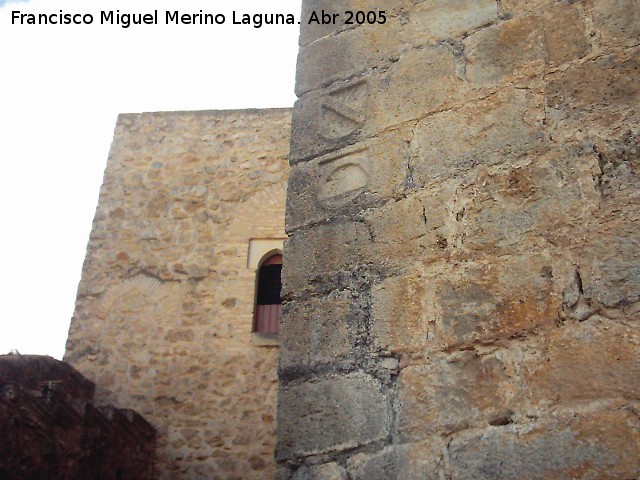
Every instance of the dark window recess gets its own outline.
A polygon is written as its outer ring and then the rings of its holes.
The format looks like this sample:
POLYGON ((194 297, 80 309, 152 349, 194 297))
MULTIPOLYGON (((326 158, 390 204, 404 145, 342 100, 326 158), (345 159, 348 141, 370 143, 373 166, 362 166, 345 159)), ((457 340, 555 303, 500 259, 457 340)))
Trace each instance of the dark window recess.
POLYGON ((262 266, 259 271, 258 286, 259 284, 257 303, 259 305, 274 305, 282 303, 280 296, 281 290, 281 275, 282 265, 279 264, 262 266))
POLYGON ((259 269, 258 276, 257 299, 253 330, 256 333, 278 333, 279 321, 282 301, 280 297, 282 284, 281 283, 282 255, 274 255, 265 261, 259 269))

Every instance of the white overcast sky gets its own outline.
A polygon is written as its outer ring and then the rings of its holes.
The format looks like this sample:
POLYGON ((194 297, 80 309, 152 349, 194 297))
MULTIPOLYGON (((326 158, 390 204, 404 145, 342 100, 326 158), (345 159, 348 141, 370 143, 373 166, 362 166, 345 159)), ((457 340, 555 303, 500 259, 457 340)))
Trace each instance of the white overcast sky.
POLYGON ((0 180, 1 262, 0 355, 16 348, 21 354, 47 354, 61 359, 72 313, 86 247, 117 114, 127 112, 292 107, 299 26, 265 26, 259 29, 231 24, 231 12, 252 13, 294 13, 299 20, 300 0, 236 0, 230 1, 182 0, 106 0, 42 0, 22 1, 0 0, 0 180), (187 26, 145 25, 128 28, 99 24, 100 10, 117 10, 134 13, 171 10, 227 14, 227 24, 220 26, 187 26), (93 13, 94 25, 11 25, 12 10, 28 13, 93 13))

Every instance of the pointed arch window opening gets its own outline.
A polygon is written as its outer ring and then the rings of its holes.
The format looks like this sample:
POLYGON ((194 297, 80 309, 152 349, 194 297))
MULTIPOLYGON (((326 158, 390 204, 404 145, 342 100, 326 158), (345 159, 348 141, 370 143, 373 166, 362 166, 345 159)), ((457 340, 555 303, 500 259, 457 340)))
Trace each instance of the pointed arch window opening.
POLYGON ((279 330, 279 320, 282 307, 281 292, 282 284, 281 280, 282 260, 282 254, 277 253, 267 257, 260 265, 257 276, 256 304, 253 322, 253 333, 273 334, 277 334, 279 330))

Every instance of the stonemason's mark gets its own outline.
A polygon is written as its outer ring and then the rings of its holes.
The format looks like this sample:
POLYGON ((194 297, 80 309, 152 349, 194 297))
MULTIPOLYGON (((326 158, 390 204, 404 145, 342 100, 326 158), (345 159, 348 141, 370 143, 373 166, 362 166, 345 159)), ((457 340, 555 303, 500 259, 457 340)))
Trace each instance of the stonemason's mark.
POLYGON ((363 192, 364 192, 370 181, 370 161, 366 150, 354 152, 340 157, 327 160, 321 163, 321 168, 323 172, 318 188, 317 196, 318 200, 323 206, 328 208, 344 206, 350 202, 363 192))
POLYGON ((320 130, 320 135, 327 139, 335 140, 343 138, 352 133, 365 123, 365 119, 364 112, 368 95, 367 81, 361 80, 353 84, 330 91, 321 104, 319 108, 320 130))

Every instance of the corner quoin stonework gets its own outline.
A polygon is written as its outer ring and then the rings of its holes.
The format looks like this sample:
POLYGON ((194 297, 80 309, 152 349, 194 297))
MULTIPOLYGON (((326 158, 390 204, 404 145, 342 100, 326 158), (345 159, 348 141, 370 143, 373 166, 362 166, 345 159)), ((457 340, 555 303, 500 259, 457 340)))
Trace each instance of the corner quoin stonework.
POLYGON ((277 348, 257 346, 251 336, 256 271, 247 267, 250 239, 283 239, 291 109, 160 113, 121 115, 118 120, 83 269, 65 360, 97 384, 96 400, 137 410, 158 429, 158 471, 160 479, 261 479, 274 477, 275 414, 277 386, 277 348))
MULTIPOLYGON (((384 3, 390 19, 386 24, 354 27, 303 25, 297 76, 298 101, 293 112, 284 273, 285 308, 282 320, 277 442, 278 480, 503 479, 636 478, 640 469, 640 330, 637 323, 640 310, 640 193, 638 175, 640 167, 640 3, 636 0, 573 1, 475 0, 398 1, 384 3)), ((379 2, 304 1, 304 11, 379 8, 379 2)))

